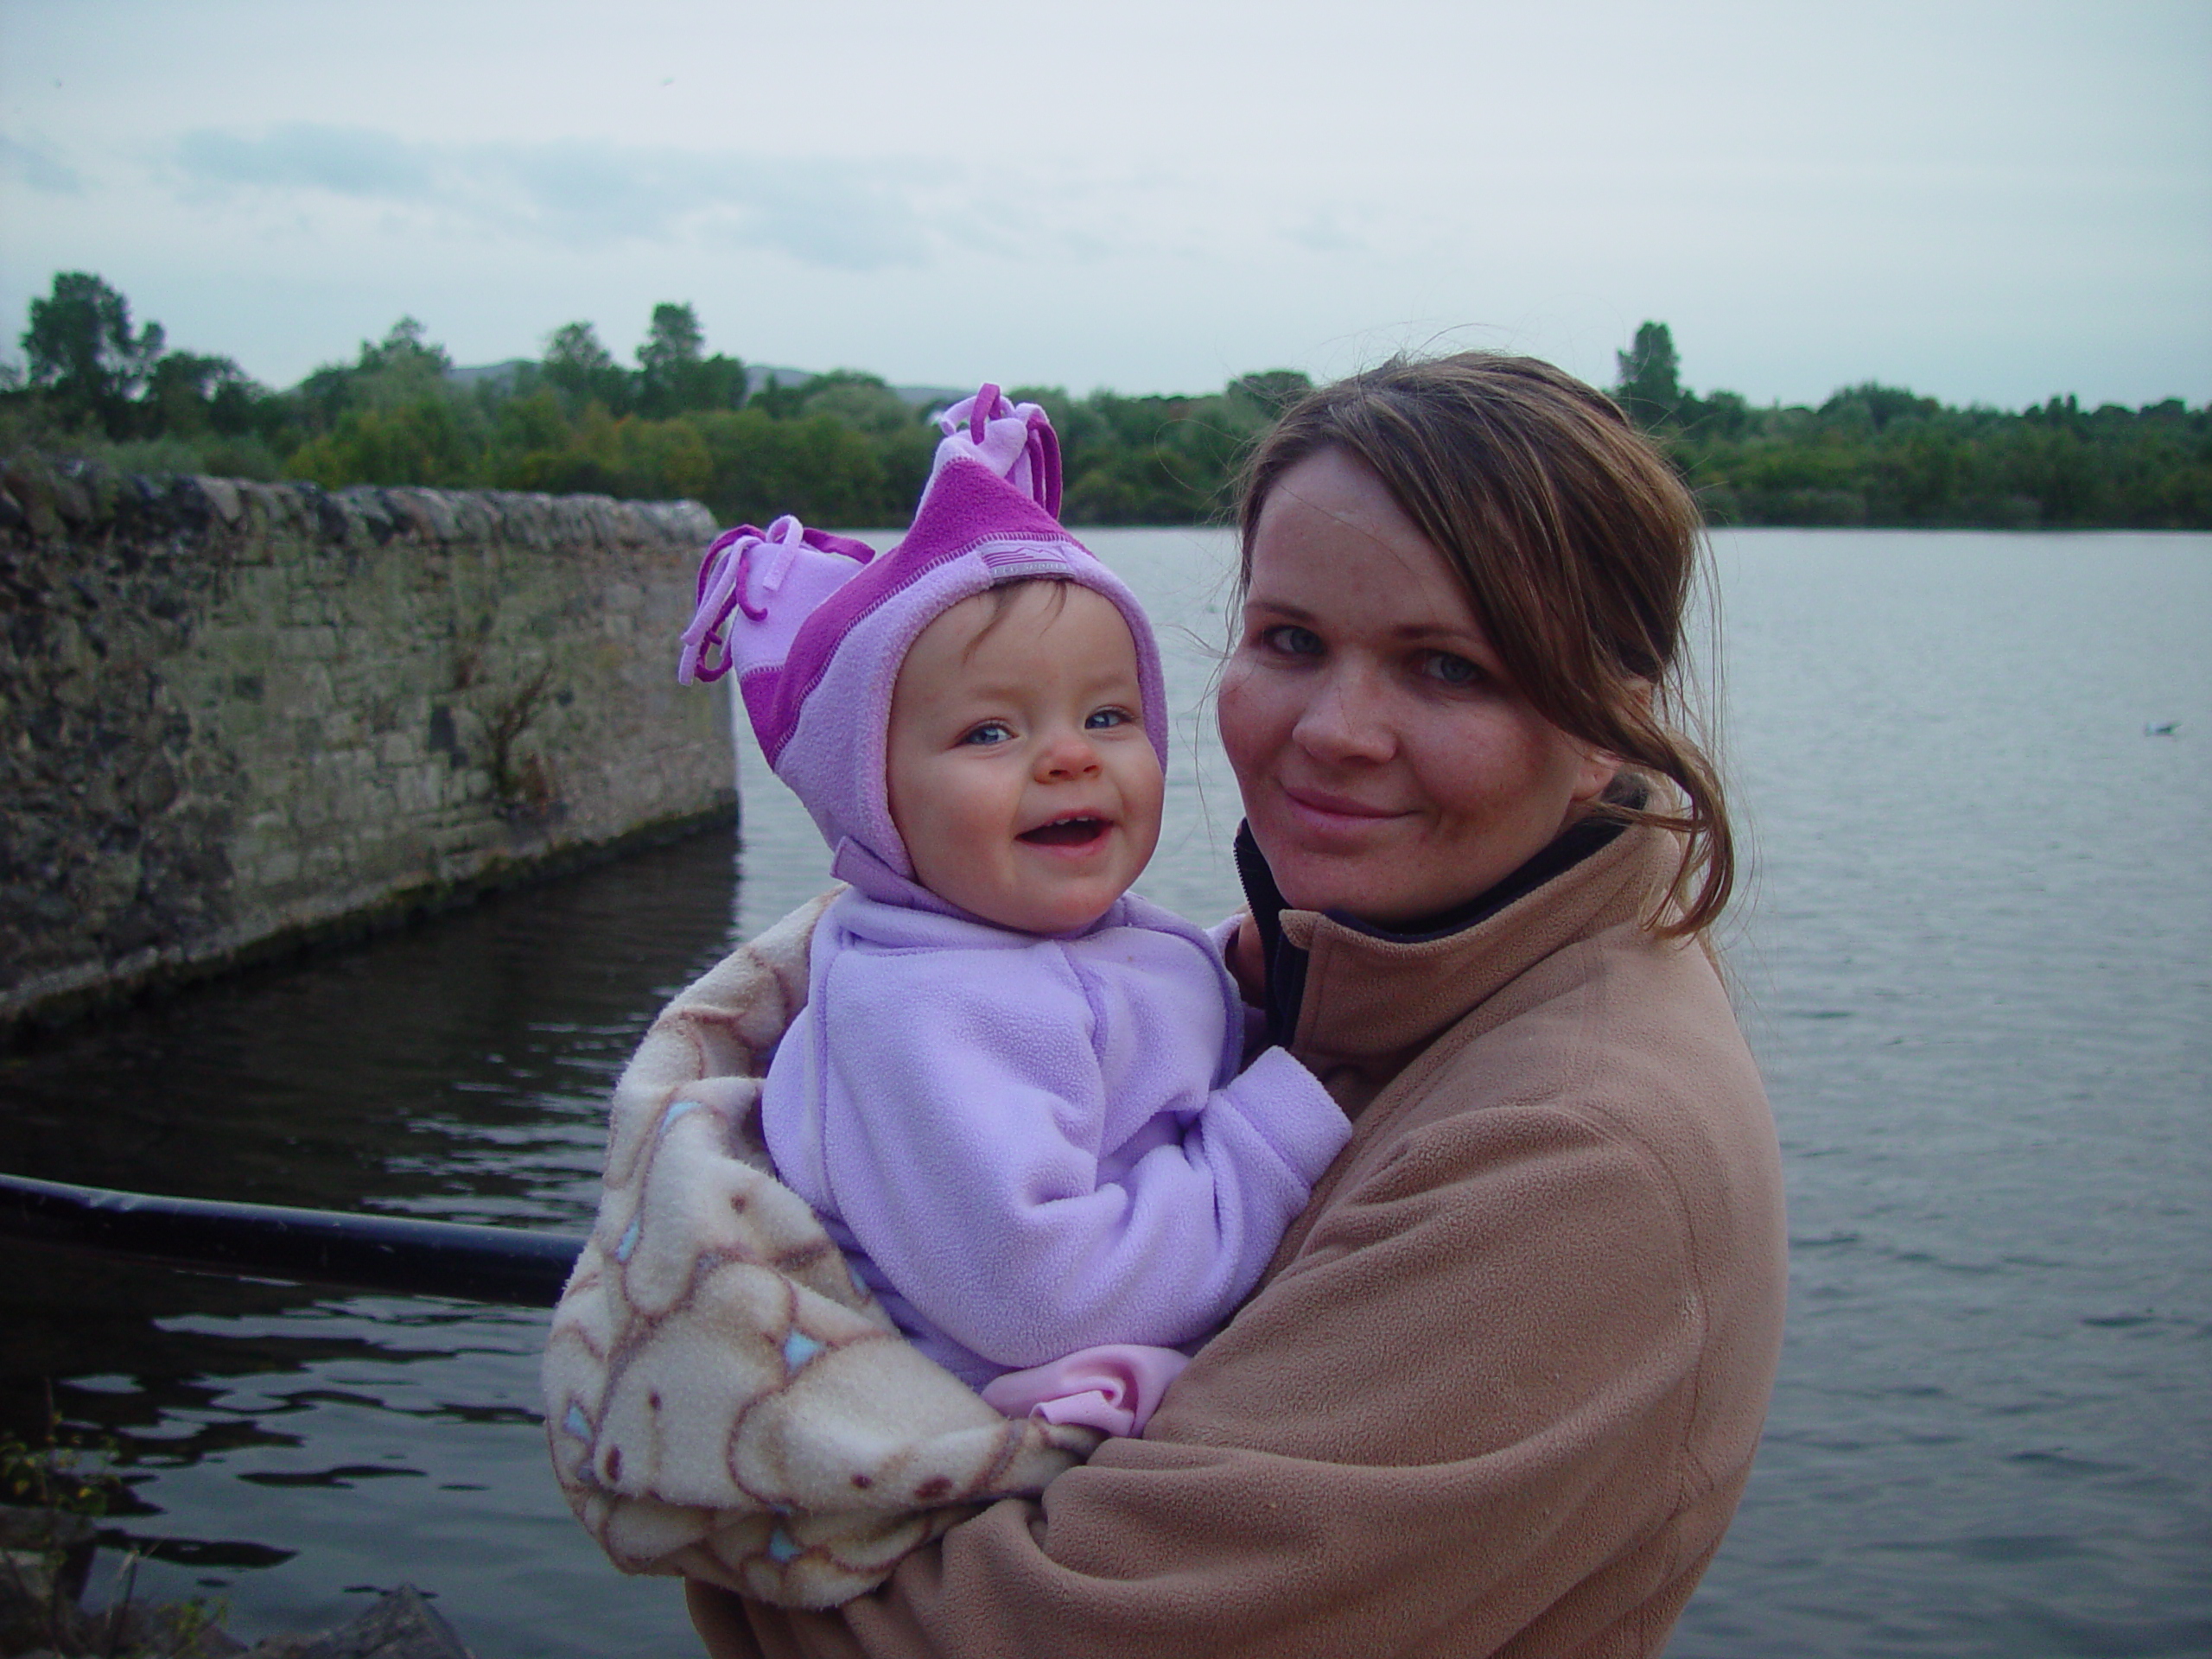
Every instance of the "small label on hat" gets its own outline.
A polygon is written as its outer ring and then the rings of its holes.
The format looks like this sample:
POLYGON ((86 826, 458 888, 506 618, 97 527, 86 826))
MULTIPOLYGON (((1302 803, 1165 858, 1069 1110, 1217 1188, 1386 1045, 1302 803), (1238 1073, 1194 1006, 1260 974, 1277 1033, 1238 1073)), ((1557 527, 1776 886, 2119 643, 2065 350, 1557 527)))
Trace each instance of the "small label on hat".
POLYGON ((1033 546, 1023 548, 988 549, 980 553, 981 561, 991 572, 996 582, 1029 576, 1064 575, 1074 567, 1069 557, 1033 546))

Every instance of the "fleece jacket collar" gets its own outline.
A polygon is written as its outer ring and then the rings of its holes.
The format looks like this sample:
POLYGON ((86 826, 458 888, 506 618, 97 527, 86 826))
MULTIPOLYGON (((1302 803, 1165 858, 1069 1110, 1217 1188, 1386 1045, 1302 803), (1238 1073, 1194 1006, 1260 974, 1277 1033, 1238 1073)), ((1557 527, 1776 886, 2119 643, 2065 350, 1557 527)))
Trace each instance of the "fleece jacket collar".
POLYGON ((1662 899, 1679 855, 1676 837, 1647 826, 1585 821, 1463 911, 1472 918, 1455 928, 1394 935, 1344 917, 1286 907, 1248 830, 1239 833, 1239 859, 1266 957, 1271 1035, 1316 1072, 1346 1112, 1356 1116, 1404 1065, 1522 974, 1573 941, 1616 926, 1637 926, 1662 899))

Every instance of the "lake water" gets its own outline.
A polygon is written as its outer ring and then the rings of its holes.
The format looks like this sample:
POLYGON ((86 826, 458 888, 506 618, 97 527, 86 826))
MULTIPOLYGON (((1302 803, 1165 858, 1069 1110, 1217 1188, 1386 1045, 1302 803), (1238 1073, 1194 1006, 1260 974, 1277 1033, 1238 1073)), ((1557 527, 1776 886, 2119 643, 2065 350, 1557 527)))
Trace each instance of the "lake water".
MULTIPOLYGON (((2212 1651, 2212 871, 2202 846, 2212 823, 2212 537, 1758 531, 1719 539, 1727 745, 1758 877, 1728 943, 1747 1027, 1774 1096, 1789 1184, 1793 1255, 1790 1330, 1768 1435, 1740 1516, 1669 1649, 1675 1655, 2201 1655, 2212 1651)), ((660 1001, 740 938, 819 889, 826 858, 802 813, 747 756, 743 848, 705 836, 339 952, 231 980, 0 1058, 0 1169, 99 1185, 582 1230, 590 1214, 606 1088, 660 1001)), ((430 1590, 482 1659, 696 1653, 672 1583, 620 1579, 567 1515, 546 1471, 534 1372, 545 1316, 425 1299, 330 1295, 0 1245, 0 1425, 34 1430, 47 1380, 66 1419, 118 1444, 136 1510, 111 1524, 147 1551, 140 1592, 225 1598, 241 1635, 327 1625, 403 1579, 430 1590)), ((1179 747, 1150 896, 1205 918, 1230 909, 1235 794, 1200 714, 1221 625, 1226 539, 1198 531, 1109 531, 1091 539, 1165 620, 1179 747)))

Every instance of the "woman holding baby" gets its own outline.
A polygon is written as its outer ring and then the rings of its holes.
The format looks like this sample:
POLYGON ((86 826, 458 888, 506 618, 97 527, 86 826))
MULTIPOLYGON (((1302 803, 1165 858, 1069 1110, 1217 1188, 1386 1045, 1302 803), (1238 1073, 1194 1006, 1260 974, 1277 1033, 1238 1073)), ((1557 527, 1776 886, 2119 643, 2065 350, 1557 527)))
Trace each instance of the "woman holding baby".
POLYGON ((1310 394, 1262 443, 1240 513, 1242 622, 1218 690, 1218 722, 1244 803, 1237 853, 1250 911, 1225 938, 1228 968, 1277 1048, 1319 1082, 1350 1127, 1235 1314, 1171 1380, 1141 1433, 1109 1439, 1033 1498, 1001 1499, 906 1558, 881 1588, 822 1613, 770 1607, 694 1582, 692 1618, 716 1655, 1656 1655, 1721 1538, 1747 1478, 1778 1357, 1784 1287, 1781 1185, 1773 1123, 1707 939, 1728 899, 1736 865, 1719 782, 1683 700, 1681 638, 1700 533, 1696 508, 1670 469, 1607 399, 1546 364, 1472 354, 1388 365, 1310 394))

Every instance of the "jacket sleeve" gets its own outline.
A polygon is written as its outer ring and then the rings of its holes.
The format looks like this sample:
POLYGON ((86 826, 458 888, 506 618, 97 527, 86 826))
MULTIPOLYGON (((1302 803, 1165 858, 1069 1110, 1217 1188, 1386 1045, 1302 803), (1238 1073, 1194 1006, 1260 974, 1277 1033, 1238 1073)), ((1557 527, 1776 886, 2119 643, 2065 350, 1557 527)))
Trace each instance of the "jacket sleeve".
POLYGON ((1772 1358, 1753 1355, 1740 1378, 1714 1377, 1706 1361, 1723 1328, 1750 1320, 1756 1347, 1779 1309, 1763 1286, 1701 1283, 1690 1239, 1700 1200, 1601 1114, 1503 1103, 1425 1127, 1325 1208, 1287 1265, 1199 1352, 1141 1440, 1112 1441, 1033 1500, 1004 1500, 907 1560, 885 1587, 829 1616, 789 1613, 694 1591, 695 1618, 718 1655, 1109 1658, 1116 1656, 1554 1655, 1654 1653, 1722 1531, 1748 1469, 1772 1358), (1707 1462, 1688 1454, 1692 1420, 1713 1410, 1737 1413, 1740 1455, 1707 1462))
POLYGON ((1219 1051, 1193 1056, 1189 1096, 1118 1147, 1100 1144, 1110 1103, 1092 1039, 1096 1014, 1081 981, 1046 952, 1007 952, 1020 968, 1018 994, 964 995, 945 989, 944 968, 927 952, 841 957, 821 992, 837 1039, 823 1043, 822 1176, 845 1226, 905 1297, 954 1339, 997 1364, 1024 1368, 1103 1342, 1183 1344, 1218 1325, 1257 1280, 1287 1224, 1304 1208, 1311 1185, 1350 1134, 1347 1122, 1311 1073, 1284 1052, 1271 1053, 1208 1098, 1219 1051))

